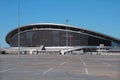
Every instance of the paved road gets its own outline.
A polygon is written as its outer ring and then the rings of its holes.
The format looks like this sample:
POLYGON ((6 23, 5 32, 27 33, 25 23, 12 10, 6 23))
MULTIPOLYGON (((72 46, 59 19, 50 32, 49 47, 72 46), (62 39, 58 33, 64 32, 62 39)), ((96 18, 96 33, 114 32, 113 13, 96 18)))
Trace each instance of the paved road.
POLYGON ((19 57, 16 55, 0 55, 0 80, 120 80, 120 59, 120 55, 63 55, 65 56, 61 55, 22 55, 19 57))

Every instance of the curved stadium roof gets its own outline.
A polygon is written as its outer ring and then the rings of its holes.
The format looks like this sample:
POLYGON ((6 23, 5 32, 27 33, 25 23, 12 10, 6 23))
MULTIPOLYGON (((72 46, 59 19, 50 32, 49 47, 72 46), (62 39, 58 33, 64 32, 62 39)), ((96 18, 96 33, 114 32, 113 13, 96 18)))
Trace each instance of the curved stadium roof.
MULTIPOLYGON (((80 32, 80 33, 92 36, 104 39, 117 42, 118 43, 120 43, 120 39, 119 39, 106 35, 105 34, 93 31, 79 27, 68 25, 62 24, 48 23, 35 23, 37 24, 32 24, 19 27, 20 32, 21 31, 30 30, 36 28, 36 29, 39 28, 46 28, 61 29, 65 30, 68 29, 72 31, 79 32, 80 32)), ((7 36, 6 37, 6 41, 9 45, 10 43, 10 41, 12 40, 10 40, 12 36, 13 36, 18 33, 18 28, 15 29, 9 32, 7 36)))

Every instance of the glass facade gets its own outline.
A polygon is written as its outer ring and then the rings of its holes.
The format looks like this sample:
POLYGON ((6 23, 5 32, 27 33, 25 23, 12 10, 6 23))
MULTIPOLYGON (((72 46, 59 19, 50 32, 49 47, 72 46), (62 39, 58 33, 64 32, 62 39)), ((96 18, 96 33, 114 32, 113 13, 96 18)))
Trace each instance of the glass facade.
MULTIPOLYGON (((34 30, 35 29, 32 29, 28 31, 27 30, 23 32, 20 33, 20 46, 25 47, 37 47, 42 45, 49 46, 89 46, 87 45, 92 46, 99 46, 99 44, 103 44, 107 46, 110 46, 111 45, 111 41, 106 40, 90 36, 83 34, 70 31, 66 32, 65 30, 58 30, 50 29, 52 30, 48 29, 49 30, 45 29, 47 30, 38 29, 34 30), (68 42, 68 43, 66 42, 67 40, 68 42)), ((10 45, 14 47, 18 46, 18 36, 17 34, 15 35, 11 38, 11 43, 10 45)))

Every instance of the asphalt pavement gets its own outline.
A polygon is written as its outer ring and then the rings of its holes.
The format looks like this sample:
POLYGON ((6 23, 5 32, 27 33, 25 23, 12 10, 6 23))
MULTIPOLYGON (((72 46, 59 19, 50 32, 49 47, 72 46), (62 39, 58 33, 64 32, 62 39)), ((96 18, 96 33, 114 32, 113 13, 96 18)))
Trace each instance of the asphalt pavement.
POLYGON ((0 55, 0 80, 120 80, 120 55, 23 55, 17 56, 19 55, 0 55))

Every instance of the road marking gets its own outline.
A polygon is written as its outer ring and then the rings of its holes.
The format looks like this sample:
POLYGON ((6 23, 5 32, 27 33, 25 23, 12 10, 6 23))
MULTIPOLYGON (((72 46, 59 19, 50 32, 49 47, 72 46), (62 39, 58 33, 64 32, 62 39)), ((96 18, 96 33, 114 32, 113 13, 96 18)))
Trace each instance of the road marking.
POLYGON ((46 63, 36 63, 33 65, 37 65, 44 64, 46 63))
MULTIPOLYGON (((49 68, 49 69, 43 72, 43 74, 45 74, 53 70, 55 68, 49 68)), ((59 64, 61 66, 65 64, 67 62, 63 62, 59 64)))
POLYGON ((80 61, 83 62, 83 60, 80 56, 80 61))
POLYGON ((83 59, 80 58, 80 59, 84 66, 87 66, 83 59))
POLYGON ((0 71, 1 72, 5 72, 16 69, 17 68, 10 68, 12 69, 8 69, 0 71))
POLYGON ((53 68, 49 68, 49 69, 43 72, 43 74, 45 74, 53 70, 53 68))
POLYGON ((12 64, 5 64, 8 65, 14 65, 12 64))
POLYGON ((67 62, 62 62, 64 63, 58 64, 61 66, 65 64, 67 62))
POLYGON ((6 64, 8 63, 0 65, 1 66, 6 65, 4 66, 10 65, 14 65, 12 64, 6 64))
POLYGON ((111 64, 104 62, 101 63, 108 65, 106 66, 111 66, 111 64))
POLYGON ((86 64, 87 63, 83 62, 83 65, 86 66, 86 64))
POLYGON ((85 67, 84 69, 87 75, 88 73, 89 75, 88 71, 87 67, 86 69, 85 67))
MULTIPOLYGON (((81 61, 85 67, 87 66, 83 59, 80 58, 81 61)), ((90 74, 88 72, 88 69, 86 68, 84 68, 86 74, 90 74)))

